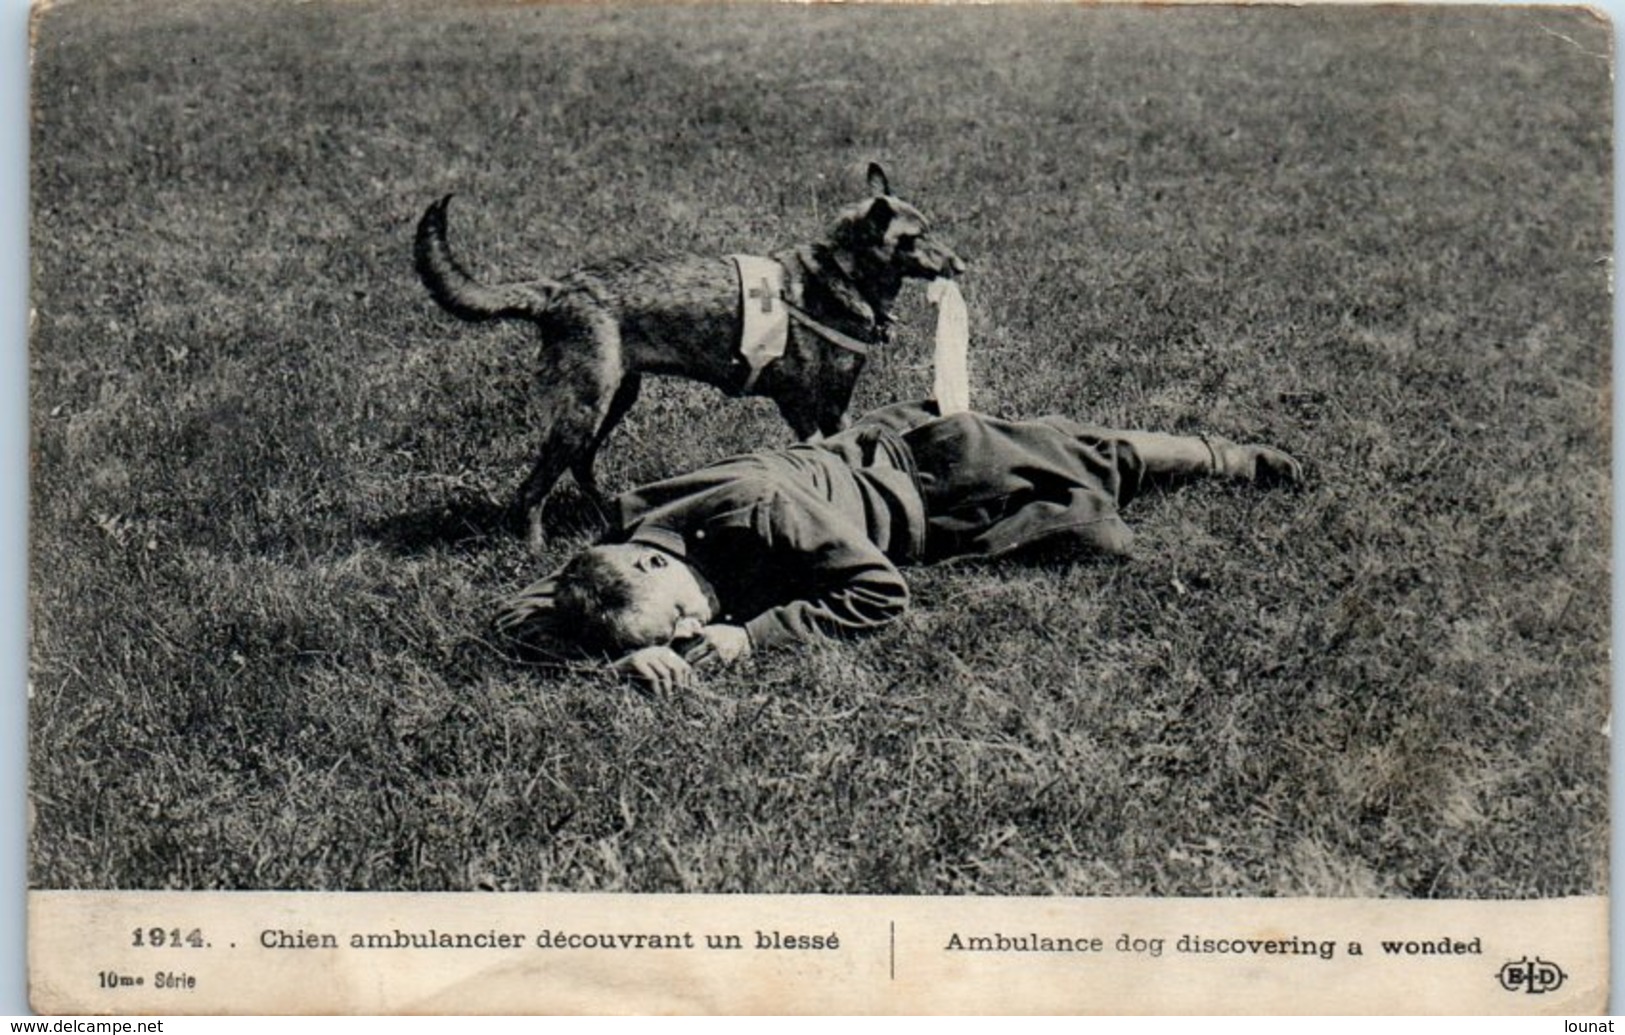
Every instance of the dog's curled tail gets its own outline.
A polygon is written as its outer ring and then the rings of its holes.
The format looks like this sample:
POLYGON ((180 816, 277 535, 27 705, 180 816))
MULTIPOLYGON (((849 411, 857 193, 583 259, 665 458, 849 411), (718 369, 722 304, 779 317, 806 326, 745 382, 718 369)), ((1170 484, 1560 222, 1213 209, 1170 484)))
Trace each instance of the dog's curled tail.
POLYGON ((459 319, 475 322, 504 318, 537 318, 548 309, 550 292, 525 284, 485 285, 476 280, 464 270, 454 257, 447 241, 446 211, 452 196, 448 194, 428 207, 418 224, 414 249, 415 265, 421 279, 437 303, 459 319))

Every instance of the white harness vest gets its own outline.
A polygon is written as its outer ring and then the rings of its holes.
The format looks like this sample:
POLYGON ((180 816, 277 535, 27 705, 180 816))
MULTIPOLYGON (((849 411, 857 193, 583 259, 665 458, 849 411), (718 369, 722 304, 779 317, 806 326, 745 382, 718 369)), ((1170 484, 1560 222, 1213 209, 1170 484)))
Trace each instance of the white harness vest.
POLYGON ((734 255, 730 257, 737 267, 741 293, 742 327, 740 353, 749 370, 741 391, 747 393, 752 389, 763 368, 783 355, 787 347, 790 315, 784 299, 785 272, 781 264, 771 259, 745 255, 734 255))

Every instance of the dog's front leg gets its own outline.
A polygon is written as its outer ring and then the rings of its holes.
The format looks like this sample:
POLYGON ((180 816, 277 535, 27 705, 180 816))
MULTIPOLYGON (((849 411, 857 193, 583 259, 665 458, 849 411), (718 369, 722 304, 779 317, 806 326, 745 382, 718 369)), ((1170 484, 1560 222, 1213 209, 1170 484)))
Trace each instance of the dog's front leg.
POLYGON ((820 431, 826 436, 832 436, 848 429, 852 425, 848 413, 857 378, 862 370, 861 360, 843 371, 836 371, 841 375, 827 385, 818 404, 817 424, 820 431))
POLYGON ((773 395, 774 402, 798 441, 809 444, 820 442, 826 434, 819 415, 798 385, 788 393, 773 395))

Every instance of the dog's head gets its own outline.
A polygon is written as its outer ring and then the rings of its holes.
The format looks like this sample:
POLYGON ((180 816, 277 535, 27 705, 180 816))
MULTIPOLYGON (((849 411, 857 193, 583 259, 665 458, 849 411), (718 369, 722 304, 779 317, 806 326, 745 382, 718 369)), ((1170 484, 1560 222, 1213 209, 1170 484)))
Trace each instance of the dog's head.
POLYGON ((873 196, 841 210, 830 233, 831 244, 850 257, 859 278, 875 280, 892 288, 904 278, 932 279, 955 276, 965 271, 965 264, 953 250, 931 234, 929 222, 918 209, 892 194, 884 171, 878 163, 870 163, 867 180, 873 196))

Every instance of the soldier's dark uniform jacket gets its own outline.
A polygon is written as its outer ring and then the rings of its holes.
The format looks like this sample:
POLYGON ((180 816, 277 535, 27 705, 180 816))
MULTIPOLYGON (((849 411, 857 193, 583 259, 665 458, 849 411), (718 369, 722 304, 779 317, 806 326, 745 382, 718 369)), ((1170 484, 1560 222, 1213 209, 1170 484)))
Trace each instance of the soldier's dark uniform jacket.
POLYGON ((1117 513, 1140 489, 1145 469, 1133 446, 1118 433, 1056 417, 1014 422, 972 413, 937 418, 926 403, 886 407, 821 443, 743 455, 629 492, 617 498, 617 527, 604 540, 657 546, 684 560, 713 584, 720 607, 716 621, 744 626, 757 648, 872 630, 898 617, 906 606, 909 592, 897 566, 963 556, 995 556, 1042 543, 1076 544, 1080 551, 1126 552, 1132 535, 1117 513))

